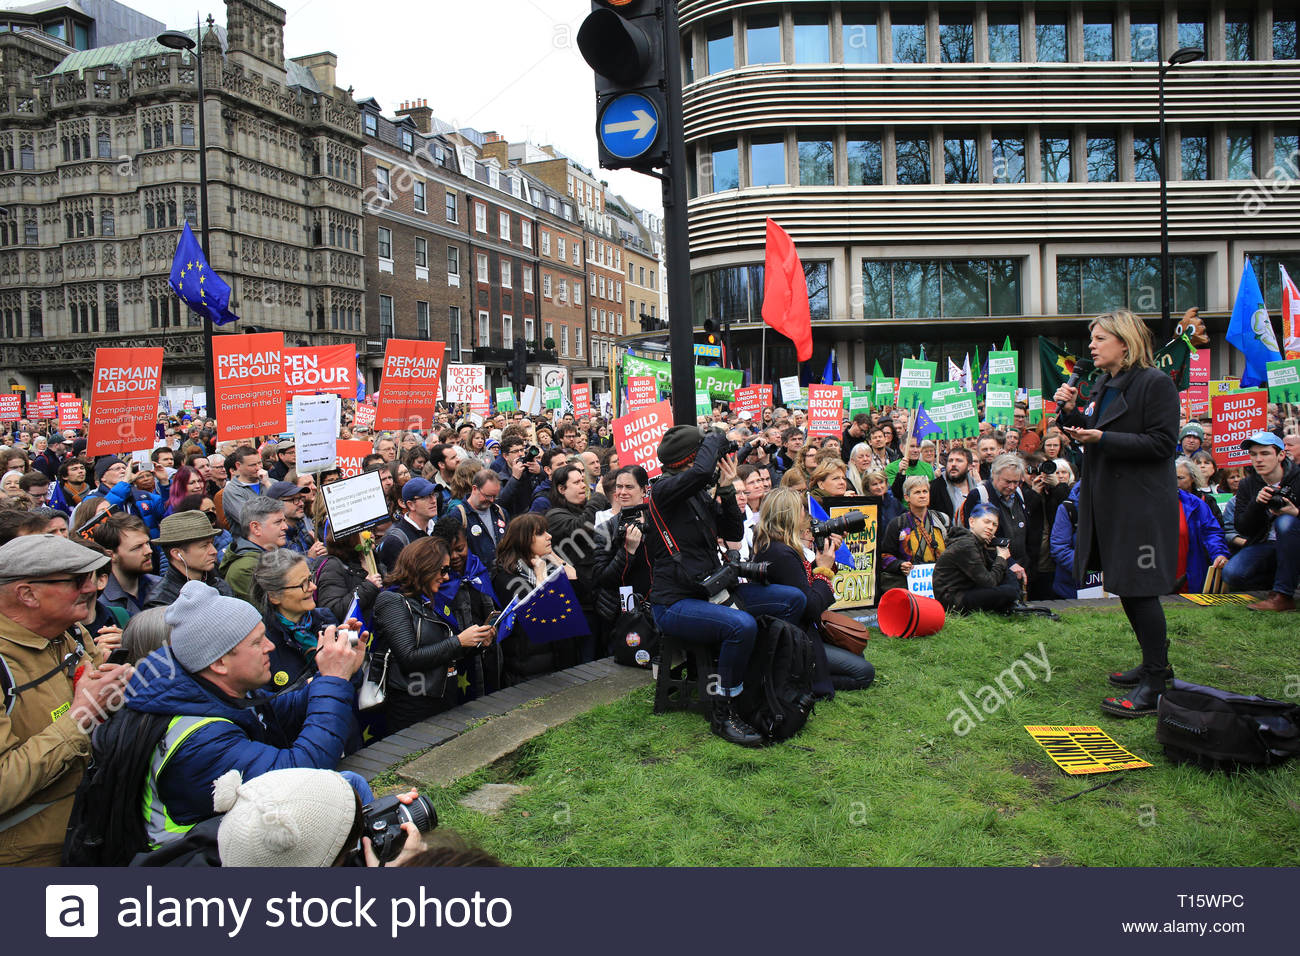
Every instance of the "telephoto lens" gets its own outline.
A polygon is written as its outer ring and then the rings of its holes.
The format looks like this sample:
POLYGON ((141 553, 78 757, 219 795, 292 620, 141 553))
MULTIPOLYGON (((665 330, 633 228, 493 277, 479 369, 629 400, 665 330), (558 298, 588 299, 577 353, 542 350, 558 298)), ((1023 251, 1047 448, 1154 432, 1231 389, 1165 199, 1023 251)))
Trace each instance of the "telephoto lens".
POLYGON ((422 834, 435 829, 438 822, 436 811, 426 796, 420 794, 409 805, 400 802, 397 797, 392 795, 376 799, 362 808, 363 835, 370 838, 375 855, 381 864, 389 863, 398 856, 406 840, 406 835, 401 828, 403 823, 411 821, 422 834))

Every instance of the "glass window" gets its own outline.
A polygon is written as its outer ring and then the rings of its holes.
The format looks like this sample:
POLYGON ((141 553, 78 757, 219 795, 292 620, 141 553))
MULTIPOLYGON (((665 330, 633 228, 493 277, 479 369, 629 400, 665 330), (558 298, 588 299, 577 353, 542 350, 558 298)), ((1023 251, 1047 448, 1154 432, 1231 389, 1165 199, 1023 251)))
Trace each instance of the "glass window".
POLYGON ((796 63, 830 63, 830 36, 829 23, 825 14, 799 14, 794 17, 794 58, 796 63))
POLYGON ((377 246, 379 258, 392 260, 392 234, 390 229, 382 227, 378 227, 378 239, 377 246))
POLYGON ((974 61, 974 25, 970 14, 942 14, 940 18, 939 31, 939 44, 941 61, 953 63, 969 63, 974 61))
POLYGON ((1038 62, 1066 62, 1068 58, 1068 35, 1065 14, 1042 11, 1037 11, 1036 16, 1035 32, 1036 50, 1036 58, 1038 62))
POLYGON ((978 155, 978 141, 973 131, 945 131, 944 147, 945 183, 980 183, 978 155))
POLYGON ((1181 179, 1187 181, 1204 181, 1209 179, 1209 136, 1205 131, 1184 129, 1181 138, 1181 179))
POLYGON ((994 131, 991 138, 993 183, 1026 183, 1025 156, 1025 140, 1023 134, 1007 134, 994 131))
POLYGON ((1300 135, 1295 127, 1285 128, 1275 128, 1273 166, 1269 174, 1272 179, 1300 179, 1300 135))
POLYGON ((802 139, 798 141, 799 185, 825 186, 834 185, 834 153, 832 140, 826 139, 802 139))
POLYGON ((846 144, 848 165, 848 185, 881 185, 883 181, 883 168, 881 142, 879 138, 856 135, 851 132, 846 144))
POLYGON ((923 17, 901 15, 892 19, 891 28, 893 63, 925 63, 927 59, 926 48, 925 23, 923 17))
POLYGON ((513 317, 509 315, 503 315, 502 320, 502 342, 503 346, 513 342, 513 317))
POLYGON ((487 254, 480 253, 476 254, 477 278, 478 282, 486 283, 490 281, 489 276, 489 258, 487 254))
POLYGON ((503 289, 509 289, 513 287, 512 270, 512 265, 510 261, 503 259, 500 263, 500 284, 503 289))
MULTIPOLYGON (((1158 256, 1116 257, 1062 257, 1057 260, 1057 312, 1063 315, 1093 315, 1119 308, 1127 308, 1140 313, 1152 313, 1161 311, 1162 294, 1158 256)), ((1172 261, 1174 301, 1171 311, 1182 310, 1205 300, 1204 257, 1174 257, 1172 261)))
POLYGON ((381 200, 392 200, 392 195, 390 185, 390 176, 388 168, 376 167, 375 171, 378 195, 381 200))
POLYGON ((1140 130, 1134 131, 1134 180, 1140 182, 1158 182, 1160 177, 1160 148, 1158 130, 1140 130))
POLYGON ((715 192, 739 188, 738 150, 734 141, 717 146, 711 153, 712 189, 715 192))
POLYGON ((1135 11, 1131 14, 1130 33, 1130 57, 1132 61, 1155 62, 1161 59, 1160 45, 1159 14, 1146 11, 1135 11))
POLYGON ((1126 259, 1113 257, 1097 257, 1082 261, 1081 277, 1083 302, 1083 314, 1095 315, 1118 308, 1128 307, 1126 259))
POLYGON ((511 237, 511 218, 509 213, 505 212, 499 212, 499 235, 502 240, 510 241, 511 237))
POLYGON ((1113 182, 1118 180, 1117 139, 1112 135, 1088 136, 1086 143, 1089 182, 1113 182))
POLYGON ((1252 59, 1254 55, 1253 44, 1253 19, 1249 13, 1229 12, 1225 24, 1225 47, 1226 59, 1232 61, 1244 61, 1252 59))
POLYGON ((751 186, 781 185, 787 182, 784 147, 784 140, 765 140, 755 139, 751 144, 750 164, 751 168, 751 186))
POLYGON ((487 232, 487 207, 482 203, 474 203, 475 219, 475 227, 478 232, 487 232))
POLYGON ((485 311, 479 311, 479 345, 482 347, 491 347, 491 326, 489 313, 485 311))
POLYGON ((1095 15, 1085 15, 1083 27, 1083 42, 1084 60, 1089 61, 1114 61, 1114 26, 1112 18, 1095 15))
POLYGON ((1254 138, 1252 130, 1234 129, 1227 133, 1227 179, 1232 180, 1241 180, 1252 179, 1255 173, 1254 160, 1254 138))
POLYGON ((423 340, 428 340, 430 336, 429 302, 417 301, 416 305, 417 321, 417 337, 423 340))
POLYGON ((780 19, 774 15, 750 15, 746 21, 746 65, 782 62, 780 19))
POLYGON ((426 212, 426 184, 422 181, 415 181, 413 185, 414 209, 419 212, 426 212))
POLYGON ((981 260, 944 260, 942 264, 941 282, 942 286, 942 307, 944 316, 959 317, 985 316, 989 314, 987 262, 981 260))
MULTIPOLYGON (((193 123, 185 120, 183 120, 180 125, 181 144, 191 146, 195 145, 195 128, 193 123)), ((105 144, 106 136, 101 137, 101 156, 105 155, 103 151, 105 144)))
POLYGON ((1071 165, 1071 140, 1069 136, 1059 136, 1043 135, 1041 141, 1042 182, 1047 183, 1066 183, 1071 181, 1072 172, 1071 165))
POLYGON ((1206 24, 1204 15, 1189 12, 1185 15, 1181 11, 1178 18, 1178 47, 1206 50, 1206 24))
POLYGON ((941 316, 939 260, 895 261, 893 268, 894 318, 921 318, 941 316))
POLYGON ((875 63, 879 62, 878 31, 876 17, 845 12, 843 16, 842 36, 843 62, 854 64, 875 63))
POLYGON ((931 145, 928 135, 909 134, 905 133, 896 136, 897 177, 897 185, 917 185, 928 184, 932 181, 931 172, 931 145))
POLYGON ((864 260, 863 265, 863 319, 892 318, 891 271, 891 264, 886 261, 864 260))
POLYGON ((377 119, 374 113, 366 112, 364 115, 364 126, 366 134, 373 136, 377 134, 377 119))
POLYGON ((1282 5, 1276 3, 1272 34, 1273 48, 1273 60, 1292 60, 1297 59, 1297 20, 1293 17, 1289 18, 1279 18, 1282 5))
POLYGON ((1021 62, 1020 17, 1016 12, 997 12, 989 11, 988 19, 989 58, 991 62, 1021 62))
POLYGON ((1015 259, 996 259, 988 261, 990 315, 998 316, 1019 315, 1022 310, 1020 279, 1020 261, 1015 259))
POLYGON ((1264 255, 1251 253, 1250 257, 1265 299, 1266 307, 1276 313, 1281 307, 1281 282, 1279 265, 1285 268, 1294 281, 1300 281, 1300 255, 1292 254, 1275 255, 1277 254, 1264 255))
POLYGON ((445 208, 446 220, 453 223, 458 221, 457 202, 457 194, 449 191, 445 196, 445 208))
POLYGON ((402 149, 407 152, 413 152, 414 148, 414 140, 413 133, 409 130, 402 130, 401 135, 402 149))
POLYGON ((447 250, 447 271, 449 276, 459 276, 460 272, 460 263, 459 248, 454 246, 449 246, 447 250))
POLYGON ((450 306, 448 311, 449 327, 448 352, 456 359, 460 359, 461 323, 461 312, 458 306, 450 306))
POLYGON ((381 339, 388 339, 394 336, 393 317, 393 297, 385 295, 379 295, 380 331, 381 339))

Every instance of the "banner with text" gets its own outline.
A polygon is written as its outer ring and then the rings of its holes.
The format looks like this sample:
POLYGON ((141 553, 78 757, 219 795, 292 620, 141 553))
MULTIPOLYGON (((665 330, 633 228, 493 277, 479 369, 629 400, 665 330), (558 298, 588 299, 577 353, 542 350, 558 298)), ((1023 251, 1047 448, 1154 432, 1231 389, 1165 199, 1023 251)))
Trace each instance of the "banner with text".
POLYGON ((384 362, 375 427, 379 430, 425 428, 431 419, 439 390, 445 346, 442 342, 400 339, 389 339, 386 344, 384 362))
POLYGON ((937 363, 923 360, 903 359, 900 375, 897 400, 899 408, 914 409, 923 404, 929 405, 931 398, 931 391, 934 385, 937 371, 937 363))
POLYGON ((90 456, 152 449, 156 441, 155 426, 161 389, 161 374, 164 352, 162 347, 144 348, 96 348, 87 451, 90 456))
POLYGON ((447 383, 445 391, 445 399, 448 403, 459 404, 487 404, 487 397, 485 379, 485 365, 447 364, 447 383))
POLYGON ((591 397, 590 384, 575 384, 571 388, 571 393, 575 418, 587 417, 591 416, 591 397))
POLYGON ((285 405, 285 382, 283 366, 283 335, 280 331, 248 334, 216 335, 212 343, 216 394, 212 405, 217 413, 218 440, 238 439, 283 432, 286 426, 285 405))
POLYGON ((747 386, 735 390, 731 406, 732 411, 737 413, 747 412, 755 416, 760 415, 763 408, 762 399, 758 386, 747 386))
POLYGON ((809 437, 814 435, 840 437, 842 433, 843 407, 842 386, 810 384, 809 389, 808 406, 808 425, 807 430, 809 437))
POLYGON ((80 399, 75 393, 59 393, 57 404, 57 417, 59 429, 80 429, 83 423, 82 404, 80 399))
POLYGON ((662 437, 673 425, 671 402, 666 400, 648 407, 632 412, 615 420, 613 433, 621 467, 636 465, 643 467, 651 479, 661 474, 661 464, 656 454, 662 437))
POLYGON ((19 421, 22 416, 22 394, 17 392, 12 394, 0 394, 0 421, 19 421))
POLYGON ((1276 403, 1300 403, 1300 360, 1269 361, 1266 366, 1267 372, 1269 401, 1276 403))
POLYGON ((656 378, 652 375, 635 375, 627 377, 628 407, 634 411, 653 405, 658 401, 658 390, 656 378))
MULTIPOLYGON (((695 391, 706 391, 714 398, 730 402, 736 389, 742 385, 743 375, 742 370, 717 367, 694 366, 695 381, 695 391)), ((623 361, 624 374, 628 376, 639 375, 654 375, 658 381, 659 388, 665 391, 671 391, 671 363, 632 356, 624 356, 623 361)))
POLYGON ((372 453, 373 447, 372 442, 361 440, 338 440, 336 444, 336 454, 337 466, 342 472, 344 477, 351 477, 361 473, 363 469, 362 464, 366 456, 372 453))
POLYGON ((340 399, 335 393, 308 396, 300 395, 292 397, 293 431, 296 448, 296 469, 299 474, 310 474, 331 468, 335 465, 340 416, 340 399))
POLYGON ((1226 467, 1249 464, 1250 460, 1248 452, 1240 448, 1241 442, 1256 432, 1267 428, 1267 414, 1268 394, 1267 390, 1259 389, 1211 397, 1213 454, 1219 467, 1226 467))
POLYGON ((319 393, 335 394, 342 398, 356 398, 356 347, 350 344, 329 346, 284 348, 283 353, 286 402, 296 395, 311 395, 319 393))

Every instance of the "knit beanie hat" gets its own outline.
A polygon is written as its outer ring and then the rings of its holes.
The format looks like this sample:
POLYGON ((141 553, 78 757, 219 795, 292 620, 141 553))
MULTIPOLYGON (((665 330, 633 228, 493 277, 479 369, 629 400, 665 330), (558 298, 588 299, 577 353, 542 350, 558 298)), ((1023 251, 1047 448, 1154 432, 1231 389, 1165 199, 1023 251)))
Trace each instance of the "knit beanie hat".
POLYGON ((1198 423, 1194 422, 1190 422, 1183 426, 1179 434, 1179 441, 1190 435, 1203 440, 1205 436, 1205 429, 1198 423))
POLYGON ((97 459, 94 465, 94 480, 96 485, 102 482, 104 475, 109 468, 121 461, 118 457, 111 455, 105 455, 97 459))
POLYGON ((703 440, 703 434, 697 426, 689 425, 675 425, 665 433, 659 446, 657 454, 663 468, 678 469, 685 467, 695 456, 703 440))
POLYGON ((197 673, 230 651, 250 634, 263 621, 260 613, 250 604, 238 598, 222 596, 217 590, 199 581, 190 580, 184 585, 175 601, 167 607, 164 617, 170 629, 170 646, 177 661, 190 673, 197 673))
POLYGON ((218 831, 218 849, 222 867, 258 866, 263 867, 329 867, 343 848, 358 813, 355 791, 340 773, 328 770, 291 768, 270 771, 243 783, 239 770, 230 770, 213 783, 215 811, 225 814, 218 831))

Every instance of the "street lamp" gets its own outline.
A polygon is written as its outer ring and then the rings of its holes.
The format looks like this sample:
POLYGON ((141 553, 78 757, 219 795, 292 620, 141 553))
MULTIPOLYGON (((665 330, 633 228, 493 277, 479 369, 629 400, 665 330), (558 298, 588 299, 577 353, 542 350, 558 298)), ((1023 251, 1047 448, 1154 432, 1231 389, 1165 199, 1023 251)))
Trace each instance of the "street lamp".
POLYGON ((1158 70, 1159 112, 1158 147, 1159 151, 1161 272, 1162 306, 1161 337, 1165 342, 1174 335, 1171 317, 1172 281, 1169 259, 1167 177, 1167 146, 1165 120, 1165 76, 1170 69, 1205 58, 1205 50, 1186 46, 1175 51, 1166 62, 1162 62, 1158 70))
MULTIPOLYGON (((194 51, 196 58, 196 68, 198 79, 197 103, 198 109, 199 187, 201 228, 200 243, 205 260, 211 265, 206 147, 205 98, 202 57, 201 28, 196 17, 196 40, 185 33, 177 31, 167 31, 155 37, 159 44, 170 49, 194 51)), ((206 406, 209 415, 213 414, 215 398, 215 386, 213 362, 213 321, 206 313, 203 317, 203 345, 206 406)), ((209 15, 208 23, 210 29, 213 22, 209 15)))

